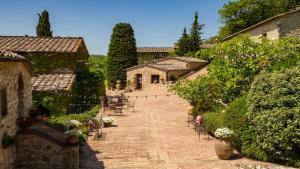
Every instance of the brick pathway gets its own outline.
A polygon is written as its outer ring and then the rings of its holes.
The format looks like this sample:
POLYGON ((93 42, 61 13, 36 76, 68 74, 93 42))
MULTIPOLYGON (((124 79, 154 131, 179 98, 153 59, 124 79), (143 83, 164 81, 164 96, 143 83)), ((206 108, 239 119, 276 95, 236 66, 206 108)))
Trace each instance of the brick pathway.
POLYGON ((214 149, 214 139, 207 139, 206 135, 202 134, 200 140, 191 128, 188 128, 186 121, 187 116, 186 111, 188 103, 176 96, 172 95, 168 97, 166 95, 169 94, 165 88, 154 88, 156 89, 145 91, 138 91, 128 94, 134 100, 136 100, 135 112, 125 112, 123 116, 113 116, 115 126, 103 129, 106 134, 105 140, 99 141, 92 141, 90 138, 87 144, 82 148, 81 159, 81 168, 84 169, 176 169, 227 169, 266 168, 283 169, 284 167, 279 166, 268 163, 264 163, 243 158, 226 161, 217 159, 214 149), (147 97, 140 97, 136 98, 135 96, 156 95, 165 95, 157 97, 153 96, 147 97))

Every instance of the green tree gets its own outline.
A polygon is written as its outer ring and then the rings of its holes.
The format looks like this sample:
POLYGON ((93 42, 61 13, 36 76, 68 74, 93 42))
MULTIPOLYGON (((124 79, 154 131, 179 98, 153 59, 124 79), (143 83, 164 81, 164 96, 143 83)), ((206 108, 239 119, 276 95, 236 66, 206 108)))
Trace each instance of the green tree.
POLYGON ((201 34, 202 34, 201 30, 203 29, 204 25, 202 24, 200 25, 198 21, 198 12, 195 12, 194 21, 192 25, 191 32, 189 38, 189 45, 190 47, 189 52, 193 52, 194 53, 198 51, 200 49, 200 45, 202 44, 201 34))
POLYGON ((224 37, 253 25, 259 22, 281 13, 283 13, 295 8, 296 4, 296 0, 275 0, 277 1, 271 0, 240 0, 238 1, 230 1, 226 4, 219 11, 220 16, 221 20, 224 24, 220 29, 219 33, 220 37, 224 37))
POLYGON ((126 83, 126 69, 135 65, 137 65, 138 61, 138 59, 136 47, 136 41, 134 37, 134 31, 130 24, 126 23, 118 23, 114 27, 110 42, 107 60, 107 76, 108 86, 113 87, 115 86, 117 80, 121 80, 121 84, 123 87, 126 83))
POLYGON ((36 32, 37 36, 44 37, 52 37, 51 25, 50 24, 48 11, 46 10, 45 9, 42 13, 38 14, 39 18, 38 24, 36 28, 36 32))
POLYGON ((177 55, 182 56, 189 52, 189 37, 186 31, 186 28, 184 28, 184 30, 180 39, 178 40, 177 45, 175 52, 177 55))

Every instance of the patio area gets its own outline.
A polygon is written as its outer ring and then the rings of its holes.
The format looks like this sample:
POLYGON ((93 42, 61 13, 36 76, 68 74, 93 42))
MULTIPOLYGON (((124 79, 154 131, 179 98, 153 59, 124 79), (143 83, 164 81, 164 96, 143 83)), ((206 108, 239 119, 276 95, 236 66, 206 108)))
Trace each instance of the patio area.
POLYGON ((131 100, 135 100, 135 112, 126 111, 120 116, 112 116, 114 120, 112 127, 104 128, 105 138, 100 141, 93 141, 93 136, 89 137, 87 144, 81 149, 81 160, 80 169, 99 169, 103 168, 108 169, 227 169, 252 168, 281 169, 288 168, 272 164, 260 162, 238 157, 227 161, 223 160, 219 160, 215 153, 214 147, 215 139, 211 137, 208 140, 206 134, 202 132, 200 140, 190 125, 189 129, 186 122, 187 116, 187 109, 188 103, 184 100, 173 94, 168 92, 165 87, 156 87, 158 88, 141 91, 136 91, 132 93, 126 94, 131 100))

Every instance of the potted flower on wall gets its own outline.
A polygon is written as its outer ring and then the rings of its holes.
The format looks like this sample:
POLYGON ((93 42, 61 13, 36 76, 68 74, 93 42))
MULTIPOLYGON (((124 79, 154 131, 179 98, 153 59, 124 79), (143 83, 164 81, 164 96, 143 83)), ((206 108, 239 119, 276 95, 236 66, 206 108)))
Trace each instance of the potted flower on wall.
POLYGON ((6 149, 14 145, 15 141, 14 137, 13 137, 9 135, 5 132, 3 135, 1 141, 3 150, 4 149, 6 149))
POLYGON ((218 138, 218 140, 215 144, 215 150, 217 155, 219 159, 226 160, 227 160, 232 156, 233 152, 233 148, 229 140, 232 136, 234 133, 233 131, 225 127, 223 128, 219 128, 215 131, 214 135, 218 138))
POLYGON ((108 127, 112 126, 113 120, 111 117, 104 117, 103 119, 104 127, 108 127))
POLYGON ((75 144, 79 142, 79 137, 80 137, 82 133, 80 131, 72 129, 73 130, 68 130, 64 132, 64 133, 66 137, 67 142, 70 144, 75 144))

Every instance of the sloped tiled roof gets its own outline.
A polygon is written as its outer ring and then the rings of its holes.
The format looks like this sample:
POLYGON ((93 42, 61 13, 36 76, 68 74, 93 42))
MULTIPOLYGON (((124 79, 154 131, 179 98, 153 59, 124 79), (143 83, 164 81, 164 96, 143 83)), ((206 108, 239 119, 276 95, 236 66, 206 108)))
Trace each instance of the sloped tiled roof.
POLYGON ((32 90, 35 91, 59 91, 66 90, 64 91, 70 90, 71 86, 73 83, 75 79, 75 75, 73 74, 41 74, 37 76, 31 78, 32 90))
POLYGON ((167 57, 155 60, 154 59, 154 63, 158 63, 162 61, 171 60, 176 60, 189 63, 207 63, 207 61, 202 59, 195 58, 189 57, 179 56, 175 56, 177 57, 167 57))
POLYGON ((155 68, 166 71, 170 71, 183 70, 189 70, 185 67, 179 66, 180 65, 166 64, 149 64, 150 67, 155 68))
POLYGON ((83 38, 79 37, 45 37, 23 36, 0 36, 0 50, 7 50, 15 52, 71 52, 77 52, 81 43, 83 43, 83 38))
POLYGON ((138 47, 137 50, 138 53, 162 53, 173 52, 176 50, 172 47, 138 47))
POLYGON ((14 53, 10 51, 6 51, 0 50, 0 60, 3 59, 19 60, 26 60, 24 57, 18 54, 14 53))

